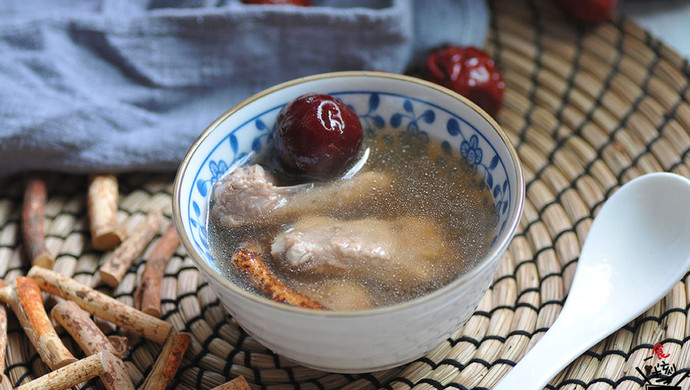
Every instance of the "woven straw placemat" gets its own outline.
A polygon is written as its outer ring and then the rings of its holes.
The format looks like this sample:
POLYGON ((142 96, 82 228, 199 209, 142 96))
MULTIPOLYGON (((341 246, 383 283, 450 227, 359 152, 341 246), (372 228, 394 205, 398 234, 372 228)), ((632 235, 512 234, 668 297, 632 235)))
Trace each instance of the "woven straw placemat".
MULTIPOLYGON (((502 68, 507 84, 504 106, 498 118, 520 152, 527 184, 525 210, 521 225, 486 296, 465 327, 420 360, 391 370, 361 375, 330 374, 300 367, 271 353, 241 330, 223 308, 181 247, 167 266, 162 288, 163 318, 173 323, 176 330, 190 332, 194 339, 172 388, 181 389, 208 389, 242 374, 255 389, 425 389, 451 387, 461 389, 490 389, 548 329, 559 313, 574 274, 581 245, 600 206, 622 184, 644 173, 669 170, 690 178, 690 109, 689 96, 690 70, 685 60, 633 23, 621 18, 596 26, 581 26, 566 20, 549 0, 525 1, 491 0, 493 16, 487 47, 502 68)), ((688 287, 685 277, 667 296, 641 316, 585 353, 553 380, 549 388, 568 389, 639 389, 649 385, 644 376, 656 372, 676 375, 673 384, 690 370, 688 287), (650 361, 655 344, 661 344, 667 357, 650 361)), ((46 212, 47 247, 56 257, 55 270, 88 284, 104 254, 91 248, 86 217, 86 176, 45 174, 49 197, 46 212)), ((137 173, 120 176, 119 219, 131 230, 151 207, 161 207, 169 220, 173 175, 137 173)), ((21 177, 0 181, 0 275, 8 280, 26 273, 29 267, 20 240, 21 177)), ((10 315, 6 379, 0 386, 8 389, 48 372, 14 318, 10 315)), ((134 338, 131 352, 125 360, 136 385, 142 384, 160 350, 161 346, 134 338)), ((145 260, 145 254, 129 271, 120 286, 109 293, 129 305, 145 260)), ((81 388, 102 388, 97 378, 81 388)))

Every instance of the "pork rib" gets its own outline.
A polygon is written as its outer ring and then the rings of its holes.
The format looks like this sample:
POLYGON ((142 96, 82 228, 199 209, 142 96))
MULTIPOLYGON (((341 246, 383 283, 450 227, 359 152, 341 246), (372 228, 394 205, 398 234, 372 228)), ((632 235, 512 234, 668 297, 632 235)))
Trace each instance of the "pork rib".
POLYGON ((428 219, 417 217, 403 217, 393 220, 384 220, 369 218, 354 220, 340 220, 328 217, 309 216, 300 219, 289 229, 279 234, 274 240, 271 247, 271 255, 282 262, 284 266, 297 270, 331 274, 351 273, 375 278, 383 283, 387 281, 396 284, 402 279, 409 280, 411 284, 423 283, 438 278, 443 271, 439 265, 448 256, 439 224, 428 219))
POLYGON ((249 223, 265 224, 278 223, 306 214, 316 214, 340 208, 344 208, 370 196, 389 190, 392 178, 383 173, 370 171, 358 174, 349 179, 344 179, 317 185, 312 183, 293 186, 277 186, 272 176, 259 165, 250 165, 237 168, 218 183, 214 189, 213 198, 212 216, 217 217, 226 227, 237 227, 249 223))

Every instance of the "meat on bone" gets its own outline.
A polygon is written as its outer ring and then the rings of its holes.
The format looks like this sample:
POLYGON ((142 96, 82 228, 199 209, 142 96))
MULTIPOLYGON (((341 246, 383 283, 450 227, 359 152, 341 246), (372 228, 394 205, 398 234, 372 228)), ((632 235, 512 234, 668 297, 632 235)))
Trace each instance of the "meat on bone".
POLYGON ((307 214, 316 214, 354 204, 364 199, 389 190, 392 180, 387 174, 370 171, 358 174, 346 180, 337 180, 320 184, 309 183, 292 186, 276 186, 273 176, 257 164, 237 168, 219 182, 215 187, 212 212, 214 217, 227 227, 238 227, 250 222, 260 224, 282 223, 292 218, 307 214))

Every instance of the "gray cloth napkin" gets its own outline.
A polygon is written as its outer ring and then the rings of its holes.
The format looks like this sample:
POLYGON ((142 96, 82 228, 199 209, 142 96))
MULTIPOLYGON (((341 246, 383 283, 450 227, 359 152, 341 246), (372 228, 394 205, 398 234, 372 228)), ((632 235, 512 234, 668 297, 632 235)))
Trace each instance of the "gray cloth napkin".
POLYGON ((489 17, 484 0, 377 0, 373 1, 313 0, 315 7, 245 5, 237 1, 191 0, 1 0, 0 5, 0 176, 28 170, 44 170, 74 172, 174 171, 192 142, 214 119, 239 101, 269 86, 298 77, 323 72, 364 69, 403 72, 429 49, 444 43, 483 46, 489 17))

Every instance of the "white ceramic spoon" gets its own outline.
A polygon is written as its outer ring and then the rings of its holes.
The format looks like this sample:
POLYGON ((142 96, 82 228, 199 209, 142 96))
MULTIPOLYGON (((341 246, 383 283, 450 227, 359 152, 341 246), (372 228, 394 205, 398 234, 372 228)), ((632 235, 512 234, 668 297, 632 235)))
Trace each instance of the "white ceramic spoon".
POLYGON ((607 200, 594 220, 580 254, 574 279, 562 311, 548 331, 493 390, 541 389, 560 371, 589 348, 626 324, 664 297, 690 268, 690 180, 672 173, 653 173, 636 178, 620 188, 607 200))

